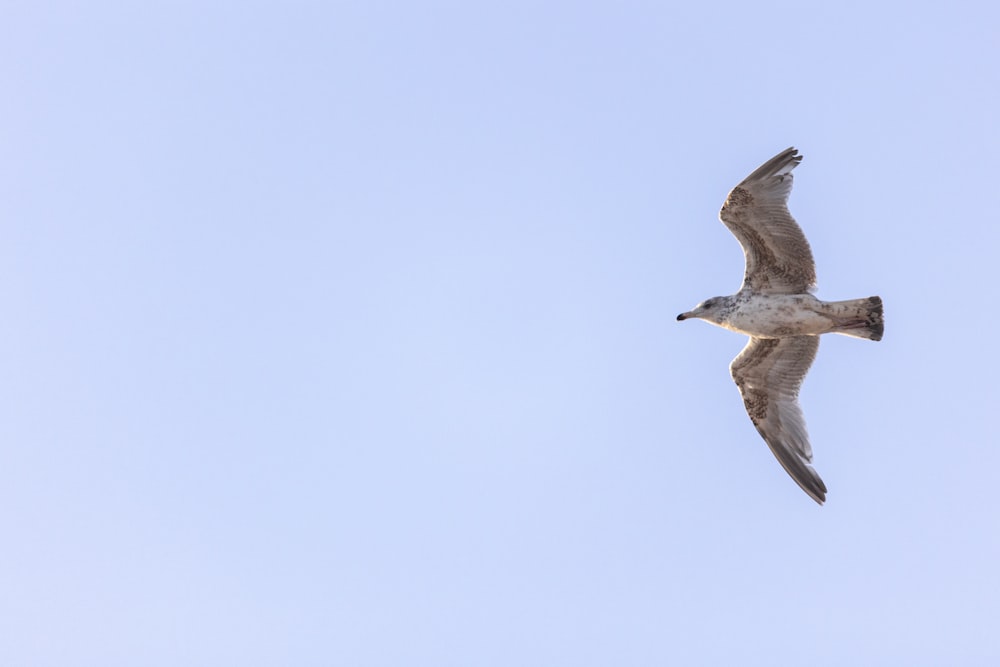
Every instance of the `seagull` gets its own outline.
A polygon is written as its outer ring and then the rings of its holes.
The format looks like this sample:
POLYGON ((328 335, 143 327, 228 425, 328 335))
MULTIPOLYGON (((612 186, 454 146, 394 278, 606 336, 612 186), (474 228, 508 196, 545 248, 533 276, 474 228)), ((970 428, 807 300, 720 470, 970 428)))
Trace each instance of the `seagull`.
POLYGON ((750 336, 748 343, 730 365, 731 374, 741 394, 750 419, 783 468, 812 499, 823 505, 828 489, 811 464, 812 452, 798 398, 799 389, 817 353, 820 334, 833 333, 876 341, 883 337, 883 304, 879 296, 836 302, 821 301, 810 294, 816 287, 815 265, 809 244, 786 206, 792 186, 792 171, 803 160, 796 149, 788 148, 760 166, 730 192, 718 216, 739 241, 745 253, 745 274, 741 289, 734 295, 709 298, 691 310, 678 315, 676 320, 697 319, 750 336))

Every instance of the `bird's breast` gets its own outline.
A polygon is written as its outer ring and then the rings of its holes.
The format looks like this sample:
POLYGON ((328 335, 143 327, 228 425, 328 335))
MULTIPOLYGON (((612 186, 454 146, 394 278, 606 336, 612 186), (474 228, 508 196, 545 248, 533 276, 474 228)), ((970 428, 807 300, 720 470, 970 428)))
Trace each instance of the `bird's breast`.
POLYGON ((811 295, 769 295, 755 294, 740 300, 722 323, 725 328, 752 336, 776 338, 800 335, 816 335, 827 332, 832 328, 832 321, 820 313, 821 302, 811 295))

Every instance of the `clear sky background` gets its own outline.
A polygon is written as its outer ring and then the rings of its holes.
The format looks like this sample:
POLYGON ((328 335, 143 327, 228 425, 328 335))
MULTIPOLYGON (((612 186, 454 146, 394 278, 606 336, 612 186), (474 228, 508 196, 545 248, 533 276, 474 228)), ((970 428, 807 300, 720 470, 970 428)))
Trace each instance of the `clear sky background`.
POLYGON ((64 2, 5 2, 0 9, 0 391, 0 656, 7 665, 346 665, 995 665, 1000 658, 1000 533, 997 329, 1000 19, 992 2, 623 2, 64 2), (789 144, 803 152, 790 205, 814 247, 822 299, 883 296, 887 330, 882 343, 826 336, 801 396, 828 502, 818 507, 785 474, 749 422, 727 368, 745 337, 675 316, 707 297, 735 292, 743 275, 741 248, 715 216, 731 186, 789 144))

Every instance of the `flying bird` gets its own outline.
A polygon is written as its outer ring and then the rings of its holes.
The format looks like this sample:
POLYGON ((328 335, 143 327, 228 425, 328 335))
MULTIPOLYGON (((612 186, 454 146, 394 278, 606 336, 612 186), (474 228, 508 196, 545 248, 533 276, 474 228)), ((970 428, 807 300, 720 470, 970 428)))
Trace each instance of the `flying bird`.
POLYGON ((718 216, 741 243, 745 256, 745 274, 741 289, 734 295, 709 298, 676 318, 680 321, 694 318, 750 336, 748 343, 730 365, 731 374, 741 394, 750 419, 784 469, 807 494, 822 505, 828 489, 811 464, 812 452, 798 398, 800 387, 816 355, 821 334, 834 333, 876 341, 883 337, 883 304, 879 296, 836 302, 821 301, 810 294, 816 287, 815 265, 809 244, 786 206, 793 182, 792 170, 803 160, 796 149, 788 148, 760 166, 730 192, 718 216))

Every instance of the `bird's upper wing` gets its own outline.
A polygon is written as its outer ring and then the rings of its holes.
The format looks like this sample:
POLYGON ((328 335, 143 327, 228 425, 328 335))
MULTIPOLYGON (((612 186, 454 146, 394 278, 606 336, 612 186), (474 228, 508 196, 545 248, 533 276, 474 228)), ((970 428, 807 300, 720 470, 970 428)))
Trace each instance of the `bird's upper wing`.
POLYGON ((795 148, 789 148, 765 163, 752 173, 730 192, 720 212, 720 218, 736 237, 744 249, 746 265, 743 287, 761 292, 784 293, 801 293, 813 289, 816 283, 815 266, 810 247, 802 231, 788 211, 787 202, 793 179, 791 172, 802 160, 795 148))
POLYGON ((794 336, 780 339, 751 337, 747 345, 731 364, 730 371, 742 395, 746 409, 751 420, 782 466, 804 491, 821 505, 825 500, 826 486, 811 465, 812 455, 803 415, 798 402, 799 388, 815 357, 819 343, 819 336, 794 336))

